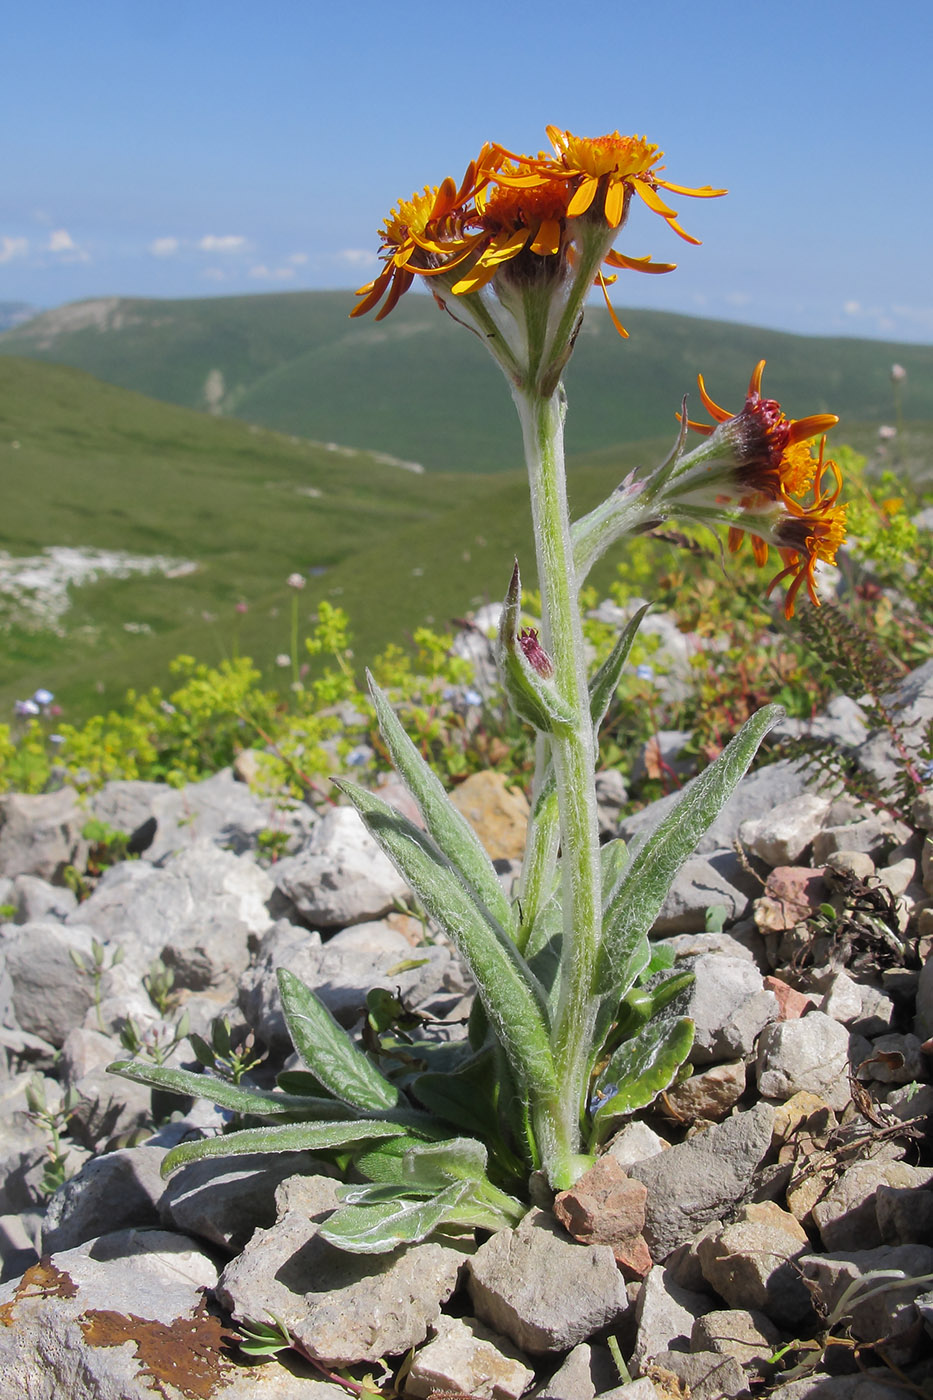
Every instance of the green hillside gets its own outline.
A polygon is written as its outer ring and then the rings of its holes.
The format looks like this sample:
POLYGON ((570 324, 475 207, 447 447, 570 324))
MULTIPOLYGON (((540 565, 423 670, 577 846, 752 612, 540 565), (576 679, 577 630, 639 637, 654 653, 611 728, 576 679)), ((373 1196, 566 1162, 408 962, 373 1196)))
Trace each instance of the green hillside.
MULTIPOLYGON (((193 572, 99 579, 72 589, 58 632, 24 626, 4 586, 0 559, 0 717, 7 718, 14 700, 43 685, 57 693, 71 719, 121 700, 127 688, 167 683, 167 662, 181 651, 215 662, 238 647, 275 676, 274 656, 288 649, 292 597, 284 579, 295 569, 311 575, 300 599, 303 627, 322 597, 348 608, 360 661, 429 620, 444 628, 467 608, 504 594, 513 555, 520 554, 529 584, 535 581, 524 472, 488 477, 411 472, 362 454, 344 454, 233 420, 219 420, 114 387, 71 368, 0 358, 0 550, 15 559, 40 558, 49 547, 88 548, 189 561, 193 572)), ((595 466, 582 466, 573 477, 574 507, 582 512, 608 491, 630 465, 663 448, 660 442, 607 452, 595 466)))
MULTIPOLYGON (((520 462, 513 408, 498 371, 479 343, 425 296, 408 295, 386 321, 349 321, 350 293, 309 292, 178 301, 108 299, 62 306, 0 336, 0 352, 75 365, 107 381, 191 408, 210 409, 302 437, 388 453, 436 471, 487 472, 514 469, 520 462)), ((909 371, 902 391, 904 420, 933 420, 933 347, 841 338, 802 337, 726 323, 649 311, 622 312, 632 339, 620 343, 603 309, 590 308, 568 374, 568 452, 584 453, 662 433, 701 369, 713 396, 737 409, 751 369, 760 357, 769 360, 765 391, 781 399, 792 417, 830 409, 842 417, 842 438, 854 420, 873 426, 895 418, 889 367, 896 361, 909 371)))

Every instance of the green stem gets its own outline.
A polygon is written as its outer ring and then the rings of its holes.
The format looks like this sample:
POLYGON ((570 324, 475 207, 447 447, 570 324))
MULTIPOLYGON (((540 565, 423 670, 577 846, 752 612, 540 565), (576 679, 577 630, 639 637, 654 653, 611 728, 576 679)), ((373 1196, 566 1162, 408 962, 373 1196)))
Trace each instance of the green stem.
POLYGON ((557 787, 562 853, 562 901, 564 924, 559 995, 554 1027, 554 1050, 560 1091, 558 1100, 533 1104, 535 1130, 551 1185, 561 1189, 573 1183, 580 1149, 580 1123, 589 1067, 594 1010, 592 991, 601 931, 601 900, 598 831, 595 791, 595 745, 590 713, 582 627, 576 597, 577 592, 563 456, 562 414, 559 389, 548 398, 514 391, 524 437, 542 604, 543 639, 554 663, 556 689, 574 710, 575 722, 552 733, 550 746, 557 787))

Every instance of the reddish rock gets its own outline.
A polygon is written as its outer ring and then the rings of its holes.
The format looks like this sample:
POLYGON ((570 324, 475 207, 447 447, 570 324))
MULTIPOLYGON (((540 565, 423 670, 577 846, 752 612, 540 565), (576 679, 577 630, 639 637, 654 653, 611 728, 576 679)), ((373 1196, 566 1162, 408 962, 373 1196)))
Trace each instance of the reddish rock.
POLYGON ((641 1232, 644 1226, 647 1190, 642 1183, 628 1177, 615 1158, 607 1154, 602 1157, 568 1190, 557 1194, 553 1207, 554 1215, 572 1237, 585 1244, 607 1244, 612 1248, 617 1264, 626 1279, 642 1279, 652 1267, 650 1252, 641 1232))
POLYGON ((789 984, 774 976, 764 976, 763 980, 765 988, 773 992, 778 1000, 779 1008, 779 1021, 796 1019, 804 1015, 808 1008, 814 1004, 812 997, 793 988, 789 984))
POLYGON ((781 866, 771 871, 766 882, 764 895, 754 902, 755 923, 761 932, 782 932, 805 920, 828 898, 823 869, 813 869, 809 867, 781 866))

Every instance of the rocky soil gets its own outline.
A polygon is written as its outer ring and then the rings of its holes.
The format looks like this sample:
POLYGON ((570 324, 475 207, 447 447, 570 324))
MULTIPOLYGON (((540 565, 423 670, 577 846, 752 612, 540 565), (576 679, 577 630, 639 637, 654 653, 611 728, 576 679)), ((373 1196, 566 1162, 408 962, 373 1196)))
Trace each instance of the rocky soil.
MULTIPOLYGON (((409 894, 348 807, 277 809, 229 770, 177 792, 151 783, 113 782, 82 804, 73 791, 0 798, 0 1209, 0 1400, 137 1400, 251 1396, 325 1400, 396 1373, 404 1396, 462 1393, 484 1400, 748 1396, 873 1400, 933 1393, 933 956, 933 790, 919 793, 906 819, 822 791, 794 764, 780 761, 747 777, 679 877, 654 930, 696 974, 683 1009, 697 1021, 690 1076, 633 1119, 574 1190, 540 1202, 513 1232, 420 1244, 382 1257, 341 1254, 317 1236, 336 1200, 332 1169, 302 1153, 197 1163, 162 1181, 159 1163, 179 1140, 223 1131, 222 1111, 169 1099, 106 1073, 129 1029, 145 1054, 198 1068, 178 1018, 203 1037, 221 1014, 267 1058, 253 1073, 265 1084, 290 1054, 273 970, 283 965, 314 987, 344 1026, 357 1025, 370 987, 401 991, 405 1004, 459 1036, 471 1001, 470 979, 441 935, 422 947, 422 922, 399 909, 409 894), (103 869, 80 904, 64 881, 67 867, 88 867, 88 815, 132 834, 134 857, 103 869), (277 1318, 288 1327, 294 1350, 257 1362, 237 1350, 235 1326, 277 1318), (53 1127, 68 1179, 48 1194, 53 1127), (260 856, 272 828, 286 853, 271 864, 260 856), (623 1382, 608 1345, 612 1338, 634 1378, 623 1382)), ((489 774, 468 780, 456 795, 509 881, 522 845, 523 802, 489 774)), ((821 723, 873 773, 892 772, 900 760, 887 734, 867 734, 855 707, 843 703, 821 723)), ((899 723, 910 742, 933 716, 933 663, 903 682, 899 723)), ((605 833, 617 830, 619 790, 608 775, 600 785, 605 833)), ((664 812, 665 799, 621 825, 629 838, 664 812)), ((388 797, 404 807, 405 795, 390 781, 388 797)))

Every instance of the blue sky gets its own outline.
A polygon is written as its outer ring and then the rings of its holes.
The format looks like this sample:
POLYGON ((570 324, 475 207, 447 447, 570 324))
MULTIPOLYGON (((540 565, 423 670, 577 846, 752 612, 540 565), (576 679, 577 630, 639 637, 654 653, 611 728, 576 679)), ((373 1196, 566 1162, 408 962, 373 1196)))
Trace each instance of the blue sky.
POLYGON ((617 246, 626 252, 679 262, 678 271, 660 279, 622 273, 614 296, 620 305, 648 306, 805 332, 932 342, 933 123, 929 107, 932 0, 897 0, 889 6, 857 0, 663 0, 588 4, 479 0, 466 4, 223 0, 51 0, 6 8, 0 93, 0 298, 50 306, 93 295, 194 296, 358 285, 372 274, 378 224, 398 197, 461 170, 486 138, 525 152, 542 147, 548 121, 582 135, 642 133, 665 149, 668 176, 677 183, 726 185, 724 201, 673 200, 703 248, 688 247, 645 209, 636 209, 617 246))

